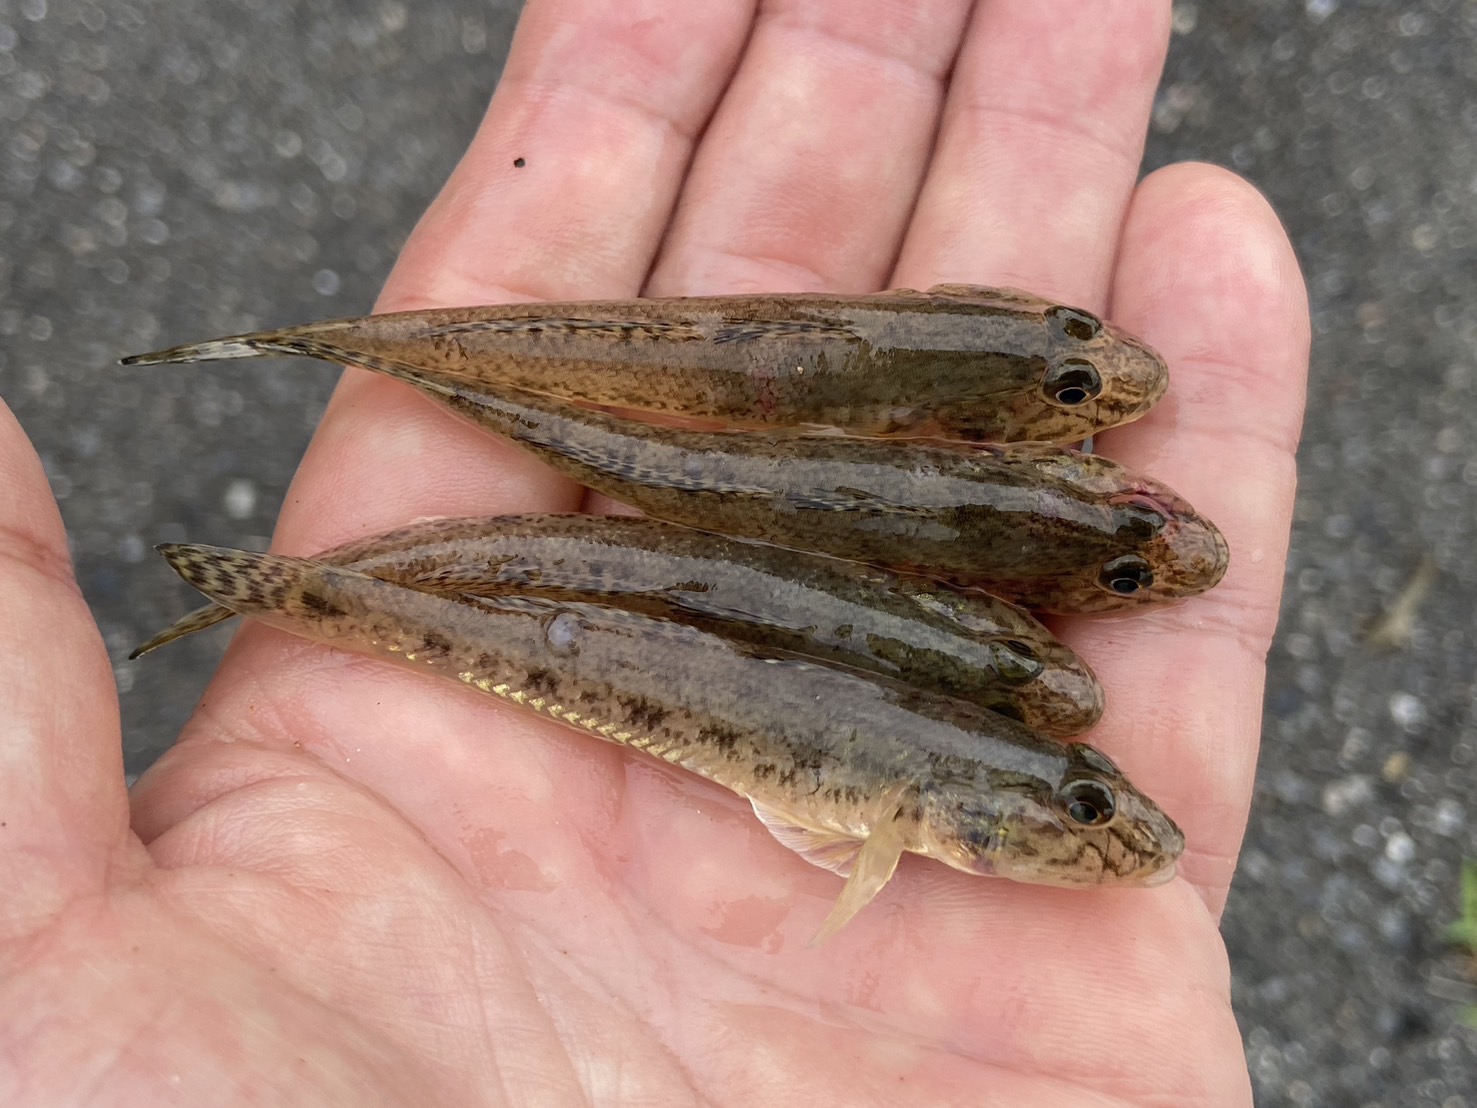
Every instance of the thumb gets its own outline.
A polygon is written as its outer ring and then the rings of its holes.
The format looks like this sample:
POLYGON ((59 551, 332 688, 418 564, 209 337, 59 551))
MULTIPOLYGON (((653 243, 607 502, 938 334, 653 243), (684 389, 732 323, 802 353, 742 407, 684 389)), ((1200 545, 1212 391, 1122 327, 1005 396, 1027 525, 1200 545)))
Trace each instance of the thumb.
POLYGON ((105 649, 73 574, 64 529, 38 458, 12 413, 0 402, 0 940, 26 935, 55 915, 68 901, 100 889, 112 855, 128 841, 128 805, 124 782, 117 698, 105 649))

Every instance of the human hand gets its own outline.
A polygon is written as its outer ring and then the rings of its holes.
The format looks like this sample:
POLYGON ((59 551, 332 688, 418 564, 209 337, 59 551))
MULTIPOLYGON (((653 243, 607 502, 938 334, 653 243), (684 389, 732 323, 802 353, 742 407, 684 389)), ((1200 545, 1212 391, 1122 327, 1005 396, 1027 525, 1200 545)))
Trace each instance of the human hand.
MULTIPOLYGON (((1167 32, 1169 4, 1106 5, 1084 29, 1077 4, 992 2, 913 5, 854 0, 767 5, 759 17, 732 0, 652 0, 639 24, 626 5, 547 0, 529 6, 487 122, 391 275, 382 310, 538 298, 925 286, 946 280, 1018 286, 1107 314, 1168 357, 1173 387, 1149 418, 1100 438, 1102 451, 1169 483, 1222 527, 1232 547, 1232 569, 1217 590, 1181 606, 1117 621, 1061 620, 1060 631, 1104 679, 1110 707, 1090 738, 1179 821, 1190 843, 1177 880, 1156 890, 1066 891, 976 879, 912 857, 869 909, 819 951, 806 948, 840 883, 777 846, 736 796, 456 687, 254 627, 242 632, 179 745, 126 796, 108 661, 67 569, 64 538, 40 468, 13 422, 0 423, 0 694, 9 707, 0 775, 0 951, 5 1102, 222 1103, 253 1098, 301 1103, 1244 1103, 1250 1099, 1216 923, 1240 846, 1259 731, 1263 659, 1275 621, 1290 513, 1308 334, 1297 264, 1273 214, 1246 184, 1209 166, 1179 166, 1134 183, 1167 32)), ((331 405, 282 514, 277 548, 303 554, 424 516, 579 509, 581 491, 394 382, 351 371, 331 405)))

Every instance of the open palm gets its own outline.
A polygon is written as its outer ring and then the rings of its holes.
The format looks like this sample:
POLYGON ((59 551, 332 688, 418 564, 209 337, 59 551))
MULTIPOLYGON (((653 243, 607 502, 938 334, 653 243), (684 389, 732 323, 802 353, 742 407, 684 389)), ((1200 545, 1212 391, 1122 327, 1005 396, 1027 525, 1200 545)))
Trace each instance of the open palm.
MULTIPOLYGON (((69 572, 61 528, 38 463, 8 415, 0 432, 0 863, 0 1096, 6 1103, 685 1104, 1236 1104, 1250 1099, 1217 924, 1246 818, 1259 726, 1263 659, 1274 626, 1288 531, 1307 342, 1306 308, 1294 258, 1275 218, 1251 187, 1219 169, 1180 165, 1135 182, 1170 6, 1049 3, 851 0, 667 0, 543 0, 527 10, 497 95, 471 150, 416 232, 382 297, 382 308, 743 290, 866 290, 957 281, 1017 286, 1106 313, 1159 348, 1171 363, 1172 391, 1146 420, 1101 438, 1101 450, 1171 484, 1222 527, 1232 547, 1230 574, 1210 595, 1130 620, 1061 620, 1061 633, 1103 677, 1110 707, 1091 737, 1184 827, 1189 845, 1177 880, 1157 890, 1061 891, 972 878, 911 856, 876 903, 819 951, 805 946, 841 885, 772 841, 741 801, 716 787, 452 686, 256 627, 244 630, 178 746, 126 795, 108 661, 69 572)), ((393 381, 348 373, 302 467, 278 528, 278 549, 306 554, 423 516, 580 509, 583 492, 393 381)))

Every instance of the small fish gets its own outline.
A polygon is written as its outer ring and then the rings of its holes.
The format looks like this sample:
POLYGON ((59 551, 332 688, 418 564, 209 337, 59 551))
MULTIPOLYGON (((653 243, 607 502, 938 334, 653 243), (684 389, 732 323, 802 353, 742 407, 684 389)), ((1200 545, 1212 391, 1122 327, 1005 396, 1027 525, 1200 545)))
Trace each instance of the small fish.
POLYGON ((782 844, 848 879, 815 942, 834 934, 887 884, 904 850, 931 857, 965 872, 1058 886, 1157 885, 1172 879, 1184 838, 1171 819, 1091 746, 1053 741, 979 706, 806 660, 767 658, 709 632, 622 609, 521 597, 475 600, 423 592, 311 560, 196 545, 168 544, 159 549, 181 576, 208 597, 240 614, 297 635, 436 673, 614 743, 638 749, 707 778, 749 799, 756 813, 782 844))
MULTIPOLYGON (((1229 553, 1220 532, 1169 487, 1096 455, 1042 443, 964 445, 934 440, 889 441, 848 436, 785 436, 685 430, 656 426, 517 390, 483 391, 391 364, 360 359, 360 364, 405 381, 485 430, 507 438, 580 483, 661 519, 705 530, 931 576, 960 587, 978 587, 1035 611, 1059 613, 1116 611, 1199 594, 1221 580, 1229 553)), ((191 347, 124 360, 128 365, 226 355, 191 347)))
MULTIPOLYGON (((982 592, 956 592, 926 578, 902 576, 852 562, 706 533, 648 518, 535 515, 423 521, 316 555, 314 561, 349 568, 389 582, 429 591, 475 597, 529 596, 610 605, 697 626, 741 643, 876 673, 1001 711, 1048 735, 1079 735, 1095 724, 1103 709, 1103 692, 1089 669, 1028 613, 982 592)), ((214 605, 190 614, 134 652, 133 657, 230 616, 230 609, 214 605)))
POLYGON ((956 587, 977 587, 1034 611, 1058 613, 1118 611, 1199 594, 1221 580, 1228 563, 1228 548, 1219 531, 1170 488, 1103 457, 1048 444, 964 445, 915 440, 892 442, 841 436, 773 437, 655 427, 529 394, 473 392, 406 373, 402 378, 487 431, 502 435, 581 484, 670 522, 939 578, 956 587))
POLYGON ((908 288, 870 295, 767 294, 571 303, 531 303, 402 312, 240 335, 127 359, 125 365, 277 355, 301 355, 374 368, 393 366, 494 393, 512 387, 578 403, 706 419, 737 427, 827 426, 853 434, 991 441, 1073 442, 1142 416, 1167 390, 1167 368, 1152 348, 1086 312, 1015 290, 942 284, 922 293, 908 288))

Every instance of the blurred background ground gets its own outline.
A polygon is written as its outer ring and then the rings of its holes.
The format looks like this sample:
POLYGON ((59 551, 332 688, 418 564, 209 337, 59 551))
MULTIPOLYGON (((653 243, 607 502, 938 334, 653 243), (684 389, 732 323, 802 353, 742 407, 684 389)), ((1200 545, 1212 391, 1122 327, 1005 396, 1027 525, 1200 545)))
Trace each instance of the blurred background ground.
MULTIPOLYGON (((1316 333, 1296 527, 1281 630, 1271 658, 1262 765, 1248 843, 1224 929, 1234 966, 1236 1003, 1260 1105, 1477 1105, 1477 987, 1471 958, 1443 940, 1458 912, 1461 859, 1477 855, 1477 629, 1473 620, 1477 583, 1477 11, 1473 0, 1264 0, 1225 4, 1178 2, 1169 66, 1156 106, 1147 165, 1194 158, 1230 165, 1264 189, 1286 221, 1308 274, 1316 333)), ((148 548, 183 538, 262 546, 334 375, 293 366, 220 367, 206 374, 109 370, 113 357, 161 343, 366 310, 408 231, 468 141, 498 75, 518 5, 486 0, 294 0, 0 0, 0 390, 39 448, 71 533, 80 575, 117 664, 130 769, 138 771, 172 740, 217 661, 225 636, 198 636, 146 666, 124 662, 126 651, 194 601, 148 548)), ((1090 18, 1062 33, 1091 34, 1090 18)))

